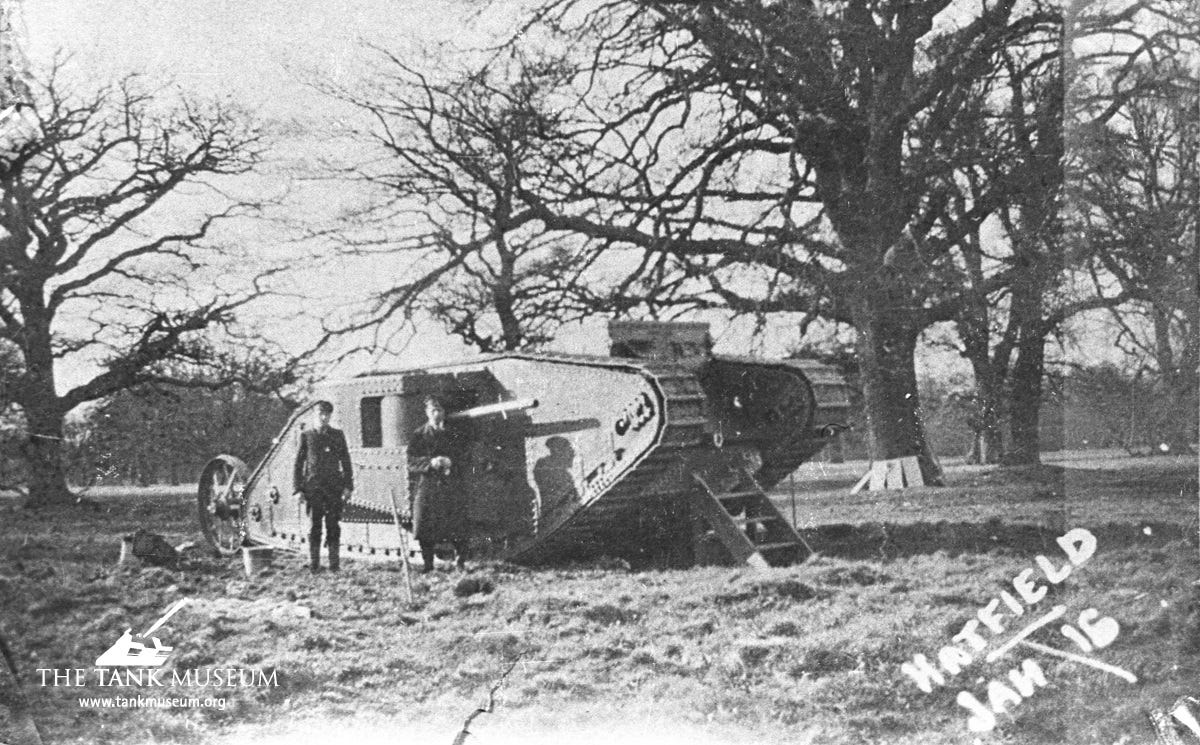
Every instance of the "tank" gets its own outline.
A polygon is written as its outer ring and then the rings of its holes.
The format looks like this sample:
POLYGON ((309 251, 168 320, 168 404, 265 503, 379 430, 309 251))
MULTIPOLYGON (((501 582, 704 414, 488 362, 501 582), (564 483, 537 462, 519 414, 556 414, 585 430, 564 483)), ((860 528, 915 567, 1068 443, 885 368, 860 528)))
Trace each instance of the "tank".
POLYGON ((528 353, 499 354, 424 368, 379 371, 321 385, 314 400, 296 411, 259 464, 251 470, 235 456, 219 455, 206 466, 199 481, 198 504, 202 531, 216 550, 226 554, 254 544, 303 549, 309 526, 302 500, 292 494, 292 471, 300 435, 318 399, 334 403, 333 425, 345 431, 354 467, 355 490, 342 515, 342 544, 345 557, 414 558, 418 548, 407 523, 414 482, 407 463, 406 440, 424 422, 423 401, 431 393, 446 402, 448 426, 460 427, 469 446, 464 483, 469 511, 467 530, 472 556, 535 565, 613 557, 641 565, 746 564, 761 567, 799 562, 809 553, 803 541, 770 501, 766 492, 834 439, 844 426, 848 405, 844 383, 830 367, 807 361, 774 361, 710 355, 706 324, 611 323, 612 357, 591 357, 528 353))

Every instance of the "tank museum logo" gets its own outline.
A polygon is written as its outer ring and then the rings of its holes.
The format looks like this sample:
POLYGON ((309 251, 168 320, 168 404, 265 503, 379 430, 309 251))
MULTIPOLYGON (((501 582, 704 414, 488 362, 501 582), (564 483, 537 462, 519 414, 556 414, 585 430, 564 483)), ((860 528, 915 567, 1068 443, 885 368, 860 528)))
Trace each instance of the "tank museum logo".
MULTIPOLYGON (((945 685, 979 658, 989 663, 996 661, 1017 647, 1070 661, 1134 683, 1138 678, 1129 671, 1102 661, 1091 655, 1115 641, 1121 631, 1118 622, 1089 607, 1078 614, 1075 625, 1066 623, 1059 628, 1061 635, 1077 649, 1073 652, 1027 639, 1034 633, 1064 617, 1068 611, 1065 605, 1055 605, 1011 635, 1006 635, 1005 625, 1013 619, 1023 616, 1048 595, 1051 586, 1058 585, 1093 556, 1097 544, 1095 536, 1087 529, 1075 528, 1055 540, 1066 556, 1059 565, 1044 556, 1035 556, 1036 568, 1026 568, 1013 578, 1011 585, 1014 592, 1002 591, 975 614, 951 640, 936 653, 936 665, 921 653, 900 668, 923 692, 930 693, 937 687, 945 685)), ((996 679, 989 681, 982 699, 969 690, 957 693, 956 702, 970 714, 967 725, 972 732, 986 732, 995 728, 998 717, 1035 694, 1036 689, 1048 685, 1040 664, 1026 657, 1008 673, 1006 680, 996 679)))
POLYGON ((96 667, 160 666, 165 663, 173 647, 163 645, 158 638, 151 635, 184 606, 189 602, 187 597, 176 602, 156 622, 140 635, 141 639, 148 640, 154 648, 147 647, 145 643, 134 640, 130 629, 126 629, 120 638, 95 660, 96 667))
POLYGON ((42 686, 67 687, 82 687, 92 682, 101 687, 122 686, 161 687, 178 685, 200 687, 274 687, 278 685, 277 670, 266 671, 255 668, 200 668, 164 671, 160 669, 170 658, 174 646, 164 644, 156 633, 173 616, 189 603, 190 599, 184 598, 171 605, 166 612, 142 633, 135 635, 127 628, 115 642, 97 657, 90 676, 88 668, 36 668, 42 686))

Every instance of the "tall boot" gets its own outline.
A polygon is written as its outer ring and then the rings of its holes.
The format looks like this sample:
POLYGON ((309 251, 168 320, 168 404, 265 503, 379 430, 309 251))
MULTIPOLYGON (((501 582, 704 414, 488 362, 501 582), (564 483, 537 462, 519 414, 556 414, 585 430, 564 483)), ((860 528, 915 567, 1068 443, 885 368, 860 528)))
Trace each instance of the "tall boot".
POLYGON ((320 542, 310 542, 309 548, 310 554, 310 569, 313 573, 319 571, 320 567, 320 542))
POLYGON ((327 515, 326 522, 326 545, 328 549, 329 559, 329 568, 331 572, 339 570, 340 530, 340 526, 339 522, 341 509, 338 505, 327 515))

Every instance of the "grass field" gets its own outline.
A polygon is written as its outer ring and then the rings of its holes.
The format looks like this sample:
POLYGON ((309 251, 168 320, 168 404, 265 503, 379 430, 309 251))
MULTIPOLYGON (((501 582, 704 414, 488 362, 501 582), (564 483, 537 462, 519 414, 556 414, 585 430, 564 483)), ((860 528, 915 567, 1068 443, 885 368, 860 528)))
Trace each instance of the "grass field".
MULTIPOLYGON (((819 553, 800 566, 758 572, 744 568, 632 572, 609 565, 537 570, 500 565, 476 567, 468 576, 495 589, 460 597, 453 590, 465 575, 439 572, 418 582, 416 604, 406 604, 398 565, 353 562, 339 575, 309 576, 297 558, 280 558, 269 572, 247 580, 238 563, 191 552, 180 570, 117 568, 119 536, 143 525, 177 543, 197 537, 190 497, 182 490, 94 492, 95 507, 35 515, 0 504, 0 632, 11 644, 38 727, 47 743, 254 742, 450 743, 497 683, 494 711, 474 719, 466 743, 965 743, 1153 743, 1147 712, 1200 692, 1200 588, 1197 584, 1195 460, 1107 458, 1097 454, 1066 454, 1037 469, 1014 471, 949 465, 949 487, 882 494, 847 494, 863 464, 808 465, 796 475, 796 521, 819 553), (900 668, 916 654, 935 656, 968 621, 1026 568, 1043 577, 1034 555, 1045 554, 1057 568, 1066 561, 1054 538, 1078 526, 1090 529, 1099 540, 1095 554, 1049 592, 1017 618, 1010 612, 988 650, 1058 604, 1066 614, 1028 639, 1061 649, 1074 649, 1057 628, 1091 607, 1120 624, 1114 642, 1087 655, 1136 675, 1137 682, 1018 646, 992 663, 976 658, 946 685, 926 694, 900 668), (265 672, 277 685, 230 688, 96 684, 91 663, 127 628, 142 629, 183 596, 193 601, 159 631, 164 643, 176 646, 164 672, 237 668, 265 672), (961 690, 987 701, 988 681, 1002 681, 1026 656, 1039 662, 1047 683, 999 716, 994 731, 978 735, 967 729, 968 711, 954 701, 961 690), (80 707, 80 697, 187 696, 225 698, 225 708, 101 709, 80 707), (84 687, 41 685, 37 669, 85 668, 84 687)), ((786 515, 793 507, 787 481, 772 495, 786 515)))

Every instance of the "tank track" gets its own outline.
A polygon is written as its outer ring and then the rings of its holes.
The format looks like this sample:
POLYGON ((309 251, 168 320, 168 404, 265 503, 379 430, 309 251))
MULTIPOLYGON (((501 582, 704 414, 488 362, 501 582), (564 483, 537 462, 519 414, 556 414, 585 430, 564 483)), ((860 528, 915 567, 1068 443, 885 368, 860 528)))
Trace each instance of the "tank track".
MULTIPOLYGON (((640 360, 636 363, 653 378, 667 417, 658 445, 630 472, 595 499, 572 514, 548 534, 512 550, 505 558, 522 563, 538 564, 594 558, 604 556, 652 560, 658 563, 689 565, 692 557, 677 554, 691 551, 691 513, 685 496, 696 486, 690 475, 694 464, 730 458, 714 441, 717 425, 699 375, 702 365, 640 360)), ((806 376, 797 366, 730 360, 729 364, 745 364, 748 374, 756 370, 783 371, 802 383, 808 391, 809 410, 790 436, 762 448, 763 462, 757 477, 767 489, 793 471, 826 443, 810 428, 815 406, 806 376)))

